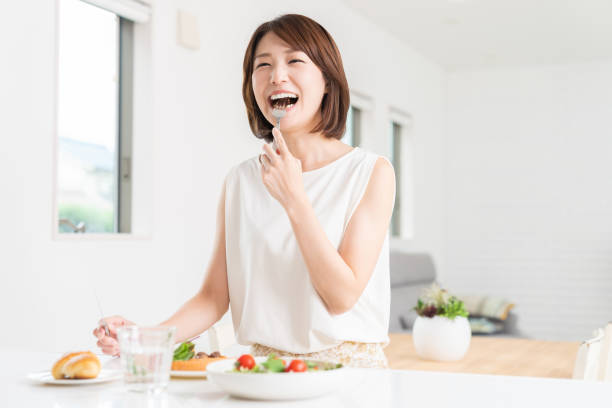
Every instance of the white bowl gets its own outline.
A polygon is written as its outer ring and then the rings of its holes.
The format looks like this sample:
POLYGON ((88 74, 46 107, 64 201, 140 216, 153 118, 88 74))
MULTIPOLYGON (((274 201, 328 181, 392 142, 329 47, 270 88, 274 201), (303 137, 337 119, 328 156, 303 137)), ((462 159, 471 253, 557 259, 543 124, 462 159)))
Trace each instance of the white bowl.
MULTIPOLYGON (((242 398, 262 400, 292 400, 318 397, 338 390, 358 379, 358 370, 343 367, 325 371, 313 371, 297 373, 293 372, 285 373, 244 373, 232 372, 236 359, 229 359, 212 363, 207 366, 207 377, 230 395, 242 398)), ((267 357, 256 357, 255 362, 259 364, 267 360, 267 357)), ((279 357, 288 362, 293 358, 290 357, 279 357)))

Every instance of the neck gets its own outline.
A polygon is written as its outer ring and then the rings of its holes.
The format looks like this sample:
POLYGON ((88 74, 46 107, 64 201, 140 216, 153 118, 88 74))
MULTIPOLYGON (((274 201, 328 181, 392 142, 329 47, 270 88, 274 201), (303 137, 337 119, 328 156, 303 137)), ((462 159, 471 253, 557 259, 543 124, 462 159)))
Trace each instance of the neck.
POLYGON ((283 131, 281 128, 281 131, 291 154, 301 161, 303 171, 309 171, 319 167, 345 153, 347 149, 351 148, 335 138, 328 138, 322 132, 312 133, 296 130, 298 131, 289 130, 283 131))

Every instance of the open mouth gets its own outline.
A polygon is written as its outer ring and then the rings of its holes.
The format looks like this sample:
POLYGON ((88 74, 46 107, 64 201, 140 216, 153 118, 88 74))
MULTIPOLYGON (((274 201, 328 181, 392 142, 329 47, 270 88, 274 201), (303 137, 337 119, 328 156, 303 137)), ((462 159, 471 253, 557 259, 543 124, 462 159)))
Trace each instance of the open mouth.
POLYGON ((297 102, 299 98, 297 95, 288 93, 277 94, 273 95, 269 98, 269 102, 272 108, 275 109, 287 110, 293 107, 297 102))

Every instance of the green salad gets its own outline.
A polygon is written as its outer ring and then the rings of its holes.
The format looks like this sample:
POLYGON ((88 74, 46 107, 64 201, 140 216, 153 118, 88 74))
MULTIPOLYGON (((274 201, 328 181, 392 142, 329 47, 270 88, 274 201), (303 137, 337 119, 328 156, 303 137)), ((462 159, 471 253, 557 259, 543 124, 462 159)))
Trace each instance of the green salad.
POLYGON ((343 364, 337 363, 332 363, 308 360, 294 359, 288 363, 284 360, 279 358, 274 354, 270 354, 264 362, 257 364, 253 356, 246 354, 237 359, 231 372, 246 373, 276 373, 299 372, 326 371, 341 368, 343 364))
POLYGON ((188 360, 194 357, 195 353, 194 349, 196 344, 189 342, 184 342, 173 352, 173 361, 182 360, 188 360))

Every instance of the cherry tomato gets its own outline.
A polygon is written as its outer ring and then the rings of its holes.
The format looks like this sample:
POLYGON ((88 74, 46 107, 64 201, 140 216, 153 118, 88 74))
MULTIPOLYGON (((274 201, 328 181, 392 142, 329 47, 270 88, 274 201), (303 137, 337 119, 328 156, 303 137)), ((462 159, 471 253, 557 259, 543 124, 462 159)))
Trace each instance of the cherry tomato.
POLYGON ((245 368, 249 370, 251 370, 255 365, 255 361, 253 357, 249 354, 245 354, 245 355, 240 356, 238 360, 237 361, 237 365, 239 369, 241 368, 245 368))
POLYGON ((307 371, 307 366, 303 360, 296 359, 296 360, 291 361, 291 362, 288 368, 288 371, 297 372, 303 372, 307 371))

